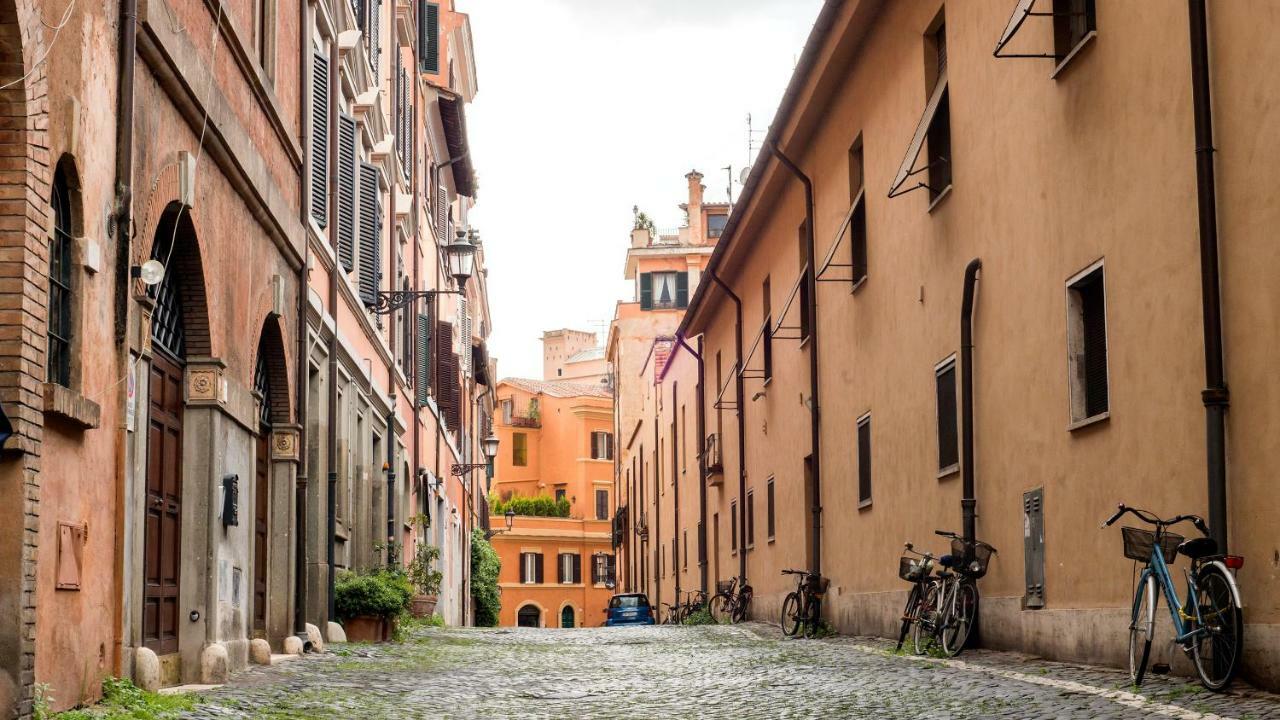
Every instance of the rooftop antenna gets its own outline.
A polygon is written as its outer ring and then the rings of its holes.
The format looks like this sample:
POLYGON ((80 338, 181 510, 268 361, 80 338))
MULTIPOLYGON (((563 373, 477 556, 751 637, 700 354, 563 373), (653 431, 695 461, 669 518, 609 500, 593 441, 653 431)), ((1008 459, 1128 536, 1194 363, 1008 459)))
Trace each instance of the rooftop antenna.
POLYGON ((728 174, 727 192, 729 205, 732 206, 733 200, 733 184, 734 180, 732 170, 732 164, 721 169, 723 169, 728 174))

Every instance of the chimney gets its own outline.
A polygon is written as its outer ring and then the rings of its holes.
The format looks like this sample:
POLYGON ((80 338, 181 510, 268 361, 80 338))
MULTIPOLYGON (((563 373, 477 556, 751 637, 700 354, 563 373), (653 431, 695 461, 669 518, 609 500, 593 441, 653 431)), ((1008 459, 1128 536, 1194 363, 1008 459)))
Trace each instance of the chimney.
POLYGON ((703 195, 706 188, 701 182, 704 176, 695 169, 685 176, 688 181, 688 198, 687 207, 690 242, 696 245, 702 245, 706 243, 704 224, 702 214, 703 195))

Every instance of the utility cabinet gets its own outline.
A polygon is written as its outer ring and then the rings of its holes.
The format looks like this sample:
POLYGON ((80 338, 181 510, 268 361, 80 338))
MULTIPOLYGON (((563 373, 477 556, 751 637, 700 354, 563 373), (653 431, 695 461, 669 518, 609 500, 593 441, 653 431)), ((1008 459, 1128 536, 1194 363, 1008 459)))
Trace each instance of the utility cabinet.
POLYGON ((1044 593, 1045 573, 1044 517, 1043 487, 1026 492, 1023 496, 1023 508, 1025 592, 1023 604, 1024 609, 1036 609, 1045 607, 1044 593))

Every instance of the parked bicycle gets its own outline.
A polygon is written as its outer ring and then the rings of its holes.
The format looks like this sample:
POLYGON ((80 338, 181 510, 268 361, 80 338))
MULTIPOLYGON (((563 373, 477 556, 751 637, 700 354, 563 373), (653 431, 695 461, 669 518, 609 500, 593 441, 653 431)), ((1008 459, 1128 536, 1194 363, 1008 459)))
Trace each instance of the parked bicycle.
POLYGON ((820 626, 821 602, 829 585, 829 580, 816 574, 801 570, 782 570, 783 575, 798 575, 797 589, 787 595, 782 604, 781 617, 781 626, 785 636, 794 636, 803 629, 804 636, 811 638, 815 636, 820 626))
POLYGON ((940 558, 938 562, 944 569, 930 579, 920 601, 919 610, 912 627, 913 647, 918 654, 923 654, 933 647, 940 647, 947 656, 953 657, 959 654, 967 644, 978 616, 979 593, 975 582, 986 574, 990 558, 997 550, 983 541, 969 541, 953 532, 938 530, 934 534, 951 539, 951 553, 940 558))
POLYGON ((717 593, 711 598, 709 609, 713 620, 717 623, 739 623, 745 619, 748 607, 753 596, 753 589, 740 578, 735 578, 727 582, 723 582, 719 584, 717 593))
POLYGON ((1145 563, 1135 587, 1129 630, 1129 670, 1134 686, 1142 683, 1149 659, 1155 622, 1155 612, 1161 594, 1166 598, 1175 634, 1174 641, 1191 657, 1204 687, 1219 692, 1230 683, 1236 673, 1243 652, 1243 624, 1240 594, 1233 572, 1243 567, 1244 557, 1221 554, 1203 519, 1194 515, 1181 515, 1165 520, 1149 512, 1120 504, 1116 513, 1103 523, 1102 528, 1112 525, 1127 513, 1154 527, 1154 531, 1128 527, 1121 527, 1125 557, 1145 563), (1168 567, 1180 553, 1190 559, 1192 567, 1184 572, 1187 584, 1186 601, 1179 601, 1168 567), (1187 540, 1167 529, 1184 521, 1192 524, 1205 536, 1187 540))
POLYGON ((680 624, 680 604, 661 603, 662 609, 662 619, 660 624, 665 625, 675 625, 680 624))
POLYGON ((915 550, 912 542, 904 543, 905 555, 900 558, 899 577, 913 584, 903 611, 901 630, 896 647, 900 651, 907 636, 920 614, 922 597, 933 579, 931 574, 934 566, 934 556, 927 552, 922 553, 915 550))
POLYGON ((707 606, 707 594, 703 591, 699 590, 687 593, 685 602, 680 605, 680 617, 679 622, 683 623, 687 619, 691 616, 707 606))

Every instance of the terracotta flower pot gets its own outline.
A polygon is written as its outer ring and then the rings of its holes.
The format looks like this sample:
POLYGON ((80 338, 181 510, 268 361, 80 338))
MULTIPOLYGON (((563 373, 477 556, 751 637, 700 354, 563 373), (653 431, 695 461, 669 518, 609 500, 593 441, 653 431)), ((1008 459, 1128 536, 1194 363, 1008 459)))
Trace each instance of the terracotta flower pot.
POLYGON ((410 611, 414 618, 427 618, 433 615, 438 602, 438 595, 414 595, 410 611))
POLYGON ((372 616, 362 616, 349 619, 342 624, 349 642, 377 643, 386 642, 390 637, 393 630, 395 621, 380 617, 372 616))

